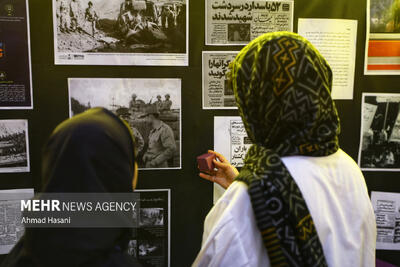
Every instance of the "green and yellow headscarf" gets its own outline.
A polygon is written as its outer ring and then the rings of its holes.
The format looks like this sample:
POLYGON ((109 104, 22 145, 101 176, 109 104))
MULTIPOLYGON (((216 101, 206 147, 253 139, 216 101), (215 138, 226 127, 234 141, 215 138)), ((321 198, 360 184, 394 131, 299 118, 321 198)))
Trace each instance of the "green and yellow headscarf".
POLYGON ((331 97, 332 73, 326 61, 314 47, 305 39, 297 34, 285 32, 263 34, 242 49, 231 65, 230 77, 241 117, 248 134, 254 145, 250 148, 246 156, 245 163, 237 179, 249 184, 249 192, 256 219, 272 266, 326 266, 324 255, 314 224, 304 199, 295 181, 281 160, 283 156, 299 155, 312 156, 325 156, 335 153, 339 148, 338 137, 340 126, 336 108, 331 97))

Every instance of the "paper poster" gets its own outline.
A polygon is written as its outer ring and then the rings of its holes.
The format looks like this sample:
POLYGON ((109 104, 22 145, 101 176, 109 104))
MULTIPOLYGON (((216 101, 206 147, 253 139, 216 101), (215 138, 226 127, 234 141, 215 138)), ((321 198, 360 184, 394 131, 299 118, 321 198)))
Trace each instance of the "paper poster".
MULTIPOLYGON (((216 116, 214 119, 214 150, 225 156, 225 157, 232 165, 236 167, 240 167, 244 166, 244 159, 246 155, 248 150, 252 144, 250 139, 248 137, 242 121, 239 116, 225 117, 220 116, 216 116)), ((218 200, 225 190, 220 186, 218 184, 214 184, 214 203, 218 200)))
POLYGON ((293 18, 294 2, 290 0, 283 1, 257 0, 252 1, 242 0, 206 0, 206 23, 205 27, 206 31, 206 45, 246 45, 250 41, 263 34, 268 32, 283 31, 293 31, 293 18))
POLYGON ((28 172, 30 171, 29 145, 28 136, 28 124, 27 120, 0 120, 0 173, 28 172))
POLYGON ((24 233, 24 226, 21 219, 22 215, 21 208, 21 199, 29 199, 33 198, 34 194, 34 189, 15 189, 13 190, 0 190, 0 254, 8 254, 24 233))
POLYGON ((377 240, 376 249, 389 250, 400 250, 400 193, 379 192, 371 191, 371 199, 375 214, 377 229, 377 240))
POLYGON ((71 117, 93 107, 104 107, 129 123, 135 137, 137 147, 139 168, 144 170, 167 169, 181 169, 181 79, 130 79, 108 78, 70 78, 68 81, 69 87, 70 117, 71 117), (158 118, 149 115, 148 110, 152 106, 153 112, 158 113, 158 118))
POLYGON ((128 65, 171 66, 188 66, 188 0, 166 0, 158 1, 136 0, 53 0, 53 17, 55 64, 68 65, 128 65))
POLYGON ((365 64, 364 75, 396 75, 400 74, 400 25, 399 18, 400 6, 396 0, 367 0, 367 33, 365 53, 365 64))
POLYGON ((358 159, 358 163, 361 169, 367 171, 400 171, 400 94, 363 93, 362 116, 359 154, 358 159))
POLYGON ((203 83, 203 109, 237 109, 233 89, 226 76, 230 62, 232 62, 238 53, 237 51, 203 51, 202 65, 203 83))
POLYGON ((15 0, 11 1, 5 0, 0 0, 0 109, 32 109, 33 107, 31 64, 30 47, 29 16, 28 0, 15 0))
POLYGON ((332 70, 333 76, 332 95, 333 99, 353 99, 354 81, 356 53, 357 29, 357 20, 329 19, 299 19, 298 24, 298 33, 310 41, 318 50, 327 61, 332 70))
POLYGON ((129 242, 128 247, 128 254, 133 257, 134 257, 141 263, 143 267, 170 267, 170 227, 171 223, 170 210, 170 189, 161 189, 159 190, 135 190, 135 193, 139 193, 140 207, 138 211, 134 216, 134 220, 138 221, 138 227, 133 230, 132 238, 129 242))

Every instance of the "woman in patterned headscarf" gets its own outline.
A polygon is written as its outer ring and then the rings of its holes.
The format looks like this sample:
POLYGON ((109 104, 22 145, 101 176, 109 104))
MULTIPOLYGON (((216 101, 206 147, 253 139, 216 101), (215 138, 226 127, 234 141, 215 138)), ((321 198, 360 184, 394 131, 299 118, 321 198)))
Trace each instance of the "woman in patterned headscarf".
POLYGON ((249 137, 253 143, 246 156, 243 169, 238 173, 223 156, 215 152, 219 161, 214 161, 218 170, 213 175, 199 174, 204 178, 218 183, 228 189, 208 214, 205 222, 202 248, 193 266, 375 266, 375 243, 376 229, 373 211, 363 176, 355 162, 339 148, 338 137, 340 126, 335 105, 331 97, 332 73, 326 61, 308 41, 296 34, 285 32, 263 34, 248 44, 237 56, 231 65, 229 77, 233 87, 240 114, 249 137))

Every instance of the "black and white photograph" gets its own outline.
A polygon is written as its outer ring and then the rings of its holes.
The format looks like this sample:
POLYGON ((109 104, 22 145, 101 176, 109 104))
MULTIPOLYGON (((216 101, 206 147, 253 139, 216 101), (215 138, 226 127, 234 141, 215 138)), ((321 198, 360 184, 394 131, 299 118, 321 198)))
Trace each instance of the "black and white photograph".
POLYGON ((139 227, 146 226, 163 226, 164 224, 164 209, 162 208, 141 208, 140 210, 140 214, 139 227))
POLYGON ((175 65, 188 66, 188 0, 59 0, 53 0, 53 16, 54 36, 55 64, 68 65, 159 65, 169 66, 175 65))
POLYGON ((128 251, 131 255, 135 254, 137 259, 143 267, 170 267, 170 238, 171 234, 170 223, 171 222, 170 209, 171 205, 170 200, 170 189, 163 189, 143 190, 139 189, 134 191, 139 195, 139 206, 138 210, 139 220, 139 225, 135 228, 132 229, 132 237, 131 235, 128 251))
POLYGON ((400 94, 374 94, 368 93, 363 95, 362 114, 362 120, 358 163, 362 170, 371 171, 400 171, 400 94))
POLYGON ((29 172, 30 170, 29 152, 28 131, 28 124, 27 120, 0 120, 0 173, 17 172, 29 172))
POLYGON ((228 24, 228 39, 229 41, 238 42, 245 42, 243 41, 249 42, 250 40, 250 24, 248 23, 244 24, 228 24))
POLYGON ((0 254, 8 254, 16 243, 17 243, 24 233, 25 228, 22 222, 21 201, 23 199, 25 200, 33 198, 34 194, 34 188, 27 188, 24 189, 0 190, 0 254))
POLYGON ((137 240, 130 240, 128 244, 128 255, 133 256, 131 257, 137 258, 137 240))
POLYGON ((78 114, 90 108, 97 107, 102 107, 111 111, 129 124, 135 137, 137 147, 139 168, 144 170, 155 169, 181 169, 181 79, 130 79, 108 78, 70 78, 68 81, 69 87, 70 117, 78 114))
POLYGON ((138 258, 155 257, 159 257, 164 255, 163 246, 163 244, 162 240, 158 240, 154 239, 152 240, 139 240, 138 243, 139 243, 138 248, 138 258))

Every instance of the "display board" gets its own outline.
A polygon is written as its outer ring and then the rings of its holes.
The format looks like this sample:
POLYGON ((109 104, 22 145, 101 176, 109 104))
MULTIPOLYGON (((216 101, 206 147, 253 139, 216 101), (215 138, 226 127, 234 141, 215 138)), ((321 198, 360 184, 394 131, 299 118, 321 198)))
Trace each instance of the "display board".
MULTIPOLYGON (((205 0, 174 1, 187 4, 187 25, 183 16, 176 24, 180 26, 176 39, 180 41, 170 47, 167 41, 159 42, 162 52, 179 53, 174 59, 181 61, 167 66, 156 66, 149 63, 154 55, 138 48, 139 54, 146 55, 144 66, 132 65, 123 60, 124 66, 106 65, 55 65, 55 54, 54 46, 58 28, 53 26, 53 18, 58 19, 64 14, 54 12, 52 0, 29 0, 31 62, 32 66, 33 110, 1 110, 0 120, 27 120, 30 167, 30 172, 0 173, 0 189, 34 188, 36 193, 41 191, 41 156, 42 148, 53 129, 61 122, 70 116, 70 99, 68 78, 143 79, 177 79, 181 87, 176 89, 181 98, 180 105, 175 108, 179 110, 178 129, 174 132, 176 143, 176 168, 159 168, 139 171, 138 189, 170 189, 171 203, 170 216, 171 220, 170 259, 171 266, 190 266, 200 249, 204 219, 213 204, 213 184, 198 177, 196 157, 214 147, 214 116, 238 116, 238 111, 234 109, 202 109, 205 104, 203 94, 203 51, 238 51, 244 46, 234 45, 251 37, 242 36, 240 31, 243 27, 234 25, 227 29, 231 32, 225 46, 219 38, 213 45, 206 45, 206 5, 205 0), (184 25, 189 26, 185 32, 184 25)), ((341 123, 340 145, 356 162, 358 157, 362 116, 363 93, 400 93, 400 78, 395 75, 388 76, 364 75, 365 46, 367 35, 367 0, 308 1, 303 0, 282 1, 289 14, 293 11, 293 31, 298 32, 298 19, 344 19, 357 21, 354 79, 354 90, 352 99, 336 100, 341 123)), ((369 191, 390 192, 400 193, 400 175, 398 171, 363 171, 369 191)), ((400 251, 377 250, 377 258, 400 266, 400 251)), ((58 64, 72 56, 76 63, 82 56, 67 53, 58 64)), ((65 36, 62 34, 57 36, 57 45, 62 44, 65 36)), ((158 91, 152 95, 145 93, 143 97, 154 97, 155 102, 158 91)), ((161 27, 168 29, 167 15, 161 27)), ((94 33, 95 29, 89 24, 88 29, 89 35, 94 33)), ((88 1, 82 0, 80 4, 86 8, 88 1)), ((218 28, 214 27, 209 30, 218 33, 218 28)), ((259 21, 266 19, 265 15, 260 15, 259 21)), ((110 1, 91 1, 96 4, 110 1)), ((117 51, 116 47, 110 43, 110 47, 117 51)), ((1 0, 0 4, 11 2, 1 0)), ((0 38, 3 33, 0 28, 0 38)), ((106 42, 113 42, 103 38, 106 42)), ((173 92, 169 89, 164 92, 173 92)))

